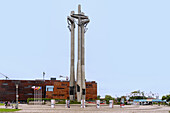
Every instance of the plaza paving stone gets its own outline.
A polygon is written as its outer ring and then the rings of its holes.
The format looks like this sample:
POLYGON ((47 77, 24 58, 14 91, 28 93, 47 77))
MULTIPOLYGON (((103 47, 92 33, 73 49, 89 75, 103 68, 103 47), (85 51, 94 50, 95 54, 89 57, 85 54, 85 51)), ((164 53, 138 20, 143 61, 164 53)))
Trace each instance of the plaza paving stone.
POLYGON ((65 108, 65 105, 56 105, 55 108, 51 108, 51 106, 47 105, 34 105, 20 104, 18 108, 23 110, 15 112, 18 113, 169 113, 170 109, 170 107, 168 106, 162 106, 152 105, 154 106, 148 105, 143 106, 135 105, 127 105, 123 108, 119 108, 121 107, 117 105, 114 106, 114 108, 110 108, 107 106, 101 106, 100 108, 96 108, 96 106, 94 105, 89 105, 85 108, 80 108, 80 105, 71 105, 71 108, 65 108))

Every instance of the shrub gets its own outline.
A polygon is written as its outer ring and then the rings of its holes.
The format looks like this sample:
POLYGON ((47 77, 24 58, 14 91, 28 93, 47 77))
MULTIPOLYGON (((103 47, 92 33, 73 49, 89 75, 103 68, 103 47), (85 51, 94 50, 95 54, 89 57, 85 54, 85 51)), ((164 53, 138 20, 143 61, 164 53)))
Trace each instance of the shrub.
POLYGON ((70 101, 70 104, 81 104, 81 102, 74 101, 70 101))
POLYGON ((64 101, 60 101, 55 104, 66 104, 66 102, 64 101))
MULTIPOLYGON (((29 104, 29 101, 34 101, 34 98, 28 98, 27 100, 27 104, 29 104)), ((44 102, 48 101, 51 101, 51 99, 47 98, 42 98, 42 100, 46 101, 44 102)), ((61 101, 65 101, 65 99, 54 99, 60 102, 61 101)), ((37 98, 39 99, 35 99, 37 100, 41 100, 41 98, 37 98)))

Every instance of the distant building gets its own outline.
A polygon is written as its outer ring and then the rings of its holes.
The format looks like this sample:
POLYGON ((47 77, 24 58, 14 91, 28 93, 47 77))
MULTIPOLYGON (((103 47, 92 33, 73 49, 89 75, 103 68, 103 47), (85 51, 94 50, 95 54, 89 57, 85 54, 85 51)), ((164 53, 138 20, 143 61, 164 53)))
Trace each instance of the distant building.
MULTIPOLYGON (((59 99, 68 99, 69 97, 69 81, 64 81, 53 79, 49 80, 13 80, 0 80, 0 101, 15 101, 16 99, 16 84, 18 84, 19 88, 18 86, 19 101, 26 101, 28 97, 29 98, 34 98, 34 89, 31 88, 34 86, 40 86, 42 89, 42 98, 59 99)), ((95 81, 91 81, 87 82, 86 80, 86 100, 90 100, 97 99, 97 84, 95 81)))
POLYGON ((167 100, 155 99, 134 99, 133 102, 134 105, 152 105, 154 103, 165 103, 166 101, 167 100))
POLYGON ((140 92, 140 90, 134 92, 132 92, 128 94, 127 93, 127 97, 145 97, 149 99, 156 99, 154 98, 159 99, 159 94, 157 93, 152 93, 151 91, 148 93, 140 92))

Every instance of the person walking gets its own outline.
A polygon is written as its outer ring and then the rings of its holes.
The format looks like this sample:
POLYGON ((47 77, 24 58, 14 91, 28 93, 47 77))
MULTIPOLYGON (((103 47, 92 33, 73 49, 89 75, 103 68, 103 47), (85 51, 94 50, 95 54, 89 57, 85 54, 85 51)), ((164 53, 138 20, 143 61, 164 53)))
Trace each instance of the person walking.
POLYGON ((5 108, 7 108, 7 106, 8 102, 6 100, 5 102, 5 108))

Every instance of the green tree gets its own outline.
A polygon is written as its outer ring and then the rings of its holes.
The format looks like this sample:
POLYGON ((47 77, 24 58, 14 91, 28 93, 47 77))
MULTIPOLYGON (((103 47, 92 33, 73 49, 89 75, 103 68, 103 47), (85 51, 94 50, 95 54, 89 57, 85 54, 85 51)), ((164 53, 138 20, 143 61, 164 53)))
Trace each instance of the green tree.
POLYGON ((126 97, 125 96, 121 96, 122 99, 123 97, 125 102, 126 101, 126 97))
POLYGON ((97 98, 97 100, 100 100, 100 97, 102 96, 98 95, 97 98))
POLYGON ((120 102, 121 100, 121 98, 119 97, 117 97, 117 102, 120 102))
POLYGON ((136 91, 130 92, 133 93, 140 93, 140 90, 136 91))
POLYGON ((140 90, 131 92, 133 95, 135 93, 142 94, 142 96, 133 96, 129 98, 131 99, 146 99, 148 98, 144 96, 144 92, 142 92, 140 90))
POLYGON ((130 97, 130 99, 147 99, 147 97, 143 96, 134 96, 130 97))
POLYGON ((170 100, 170 95, 165 95, 167 96, 163 96, 162 99, 162 100, 166 100, 168 103, 170 100))
POLYGON ((113 100, 113 98, 109 95, 105 95, 105 98, 106 104, 109 104, 109 100, 113 100))

